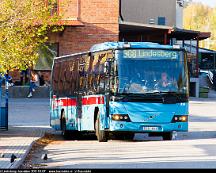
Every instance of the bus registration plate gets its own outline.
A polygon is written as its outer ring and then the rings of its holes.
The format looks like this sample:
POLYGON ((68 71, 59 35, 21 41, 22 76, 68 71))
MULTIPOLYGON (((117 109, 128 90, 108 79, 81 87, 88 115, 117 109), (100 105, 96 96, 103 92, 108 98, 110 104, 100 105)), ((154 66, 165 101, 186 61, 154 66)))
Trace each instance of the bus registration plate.
POLYGON ((150 131, 158 131, 160 129, 157 127, 151 127, 147 126, 149 127, 143 127, 143 130, 150 131))

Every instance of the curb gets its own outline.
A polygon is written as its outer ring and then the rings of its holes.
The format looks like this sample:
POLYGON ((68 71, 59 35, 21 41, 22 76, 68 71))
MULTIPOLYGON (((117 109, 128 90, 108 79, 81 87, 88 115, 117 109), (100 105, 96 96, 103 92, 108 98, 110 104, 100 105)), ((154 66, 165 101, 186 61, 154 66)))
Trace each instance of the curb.
POLYGON ((26 151, 23 155, 19 161, 16 161, 15 159, 15 162, 8 168, 11 169, 18 169, 25 160, 27 156, 32 148, 32 147, 36 140, 38 140, 44 137, 45 134, 42 135, 42 136, 35 140, 31 142, 31 143, 28 147, 26 151))

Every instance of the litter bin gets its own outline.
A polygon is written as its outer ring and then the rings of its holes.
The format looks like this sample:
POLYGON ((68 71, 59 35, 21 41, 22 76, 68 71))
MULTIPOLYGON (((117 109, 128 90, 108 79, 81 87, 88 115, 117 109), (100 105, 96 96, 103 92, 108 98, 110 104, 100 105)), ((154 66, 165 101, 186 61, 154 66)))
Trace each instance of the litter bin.
POLYGON ((200 87, 199 96, 201 98, 208 98, 209 88, 210 87, 200 87))
POLYGON ((7 82, 5 82, 5 86, 2 86, 3 78, 0 73, 0 130, 8 130, 8 91, 7 82))

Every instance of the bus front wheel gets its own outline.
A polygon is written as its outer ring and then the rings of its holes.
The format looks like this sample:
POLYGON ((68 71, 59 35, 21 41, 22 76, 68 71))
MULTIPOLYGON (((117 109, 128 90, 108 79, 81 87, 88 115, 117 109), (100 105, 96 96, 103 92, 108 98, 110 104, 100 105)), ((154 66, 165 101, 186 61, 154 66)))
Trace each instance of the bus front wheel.
POLYGON ((172 140, 173 136, 173 132, 165 132, 162 134, 163 140, 172 140))
POLYGON ((95 123, 95 129, 97 138, 99 142, 107 142, 107 136, 105 131, 104 130, 100 130, 100 116, 98 111, 97 117, 95 123))

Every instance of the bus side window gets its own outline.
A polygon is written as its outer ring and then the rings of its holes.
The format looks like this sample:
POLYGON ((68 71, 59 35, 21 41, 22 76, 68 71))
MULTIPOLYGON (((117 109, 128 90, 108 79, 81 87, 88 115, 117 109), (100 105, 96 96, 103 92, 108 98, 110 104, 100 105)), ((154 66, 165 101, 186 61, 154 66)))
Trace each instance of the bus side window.
POLYGON ((85 62, 85 61, 83 57, 80 57, 79 62, 79 89, 80 91, 84 91, 85 89, 85 73, 84 69, 85 65, 84 66, 85 62))
POLYGON ((75 86, 76 81, 75 74, 76 76, 75 67, 75 62, 77 61, 71 60, 69 66, 70 75, 69 78, 70 83, 69 86, 70 86, 69 91, 70 95, 74 95, 75 94, 76 84, 75 86))
POLYGON ((93 75, 94 77, 93 70, 93 64, 94 58, 95 57, 91 56, 90 55, 89 60, 88 75, 88 79, 87 77, 88 83, 87 81, 88 90, 89 94, 95 94, 93 83, 93 75))
POLYGON ((94 54, 93 67, 93 71, 92 71, 93 73, 92 78, 92 82, 93 88, 95 93, 98 93, 99 92, 98 88, 99 84, 99 75, 100 77, 99 69, 100 59, 99 61, 99 56, 97 53, 95 56, 94 54))
POLYGON ((89 71, 90 59, 90 55, 89 57, 87 53, 85 56, 84 54, 84 59, 85 63, 84 66, 84 90, 86 93, 87 94, 89 90, 88 87, 88 81, 89 71))
POLYGON ((99 92, 101 93, 105 93, 105 86, 107 78, 106 80, 106 74, 104 72, 105 63, 107 59, 107 55, 109 54, 105 53, 107 54, 101 54, 100 57, 101 55, 100 66, 100 72, 99 87, 99 92))
POLYGON ((59 96, 63 96, 64 94, 64 79, 65 67, 64 63, 66 62, 61 62, 60 74, 59 79, 58 86, 59 92, 59 96))
POLYGON ((53 72, 52 81, 53 85, 52 83, 53 87, 53 93, 55 96, 58 92, 58 88, 59 76, 60 67, 60 63, 55 63, 54 65, 53 72))
POLYGON ((79 70, 78 72, 79 66, 78 59, 76 59, 75 62, 74 71, 73 71, 75 82, 74 80, 74 85, 75 89, 74 92, 78 92, 79 90, 79 70))
POLYGON ((65 93, 63 94, 67 95, 71 95, 70 84, 70 77, 71 79, 70 75, 71 77, 70 64, 71 64, 69 60, 65 65, 65 69, 64 76, 65 80, 64 81, 64 91, 65 93))
POLYGON ((105 79, 106 81, 105 77, 106 77, 104 73, 104 63, 106 62, 107 58, 107 54, 105 53, 100 53, 99 55, 99 53, 94 55, 93 68, 93 83, 95 90, 96 93, 101 93, 105 92, 105 79))

